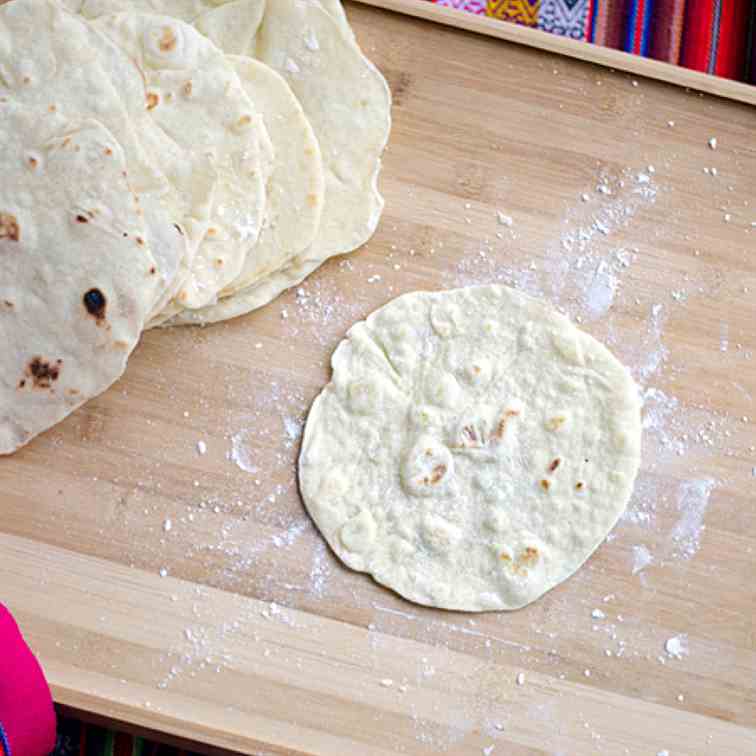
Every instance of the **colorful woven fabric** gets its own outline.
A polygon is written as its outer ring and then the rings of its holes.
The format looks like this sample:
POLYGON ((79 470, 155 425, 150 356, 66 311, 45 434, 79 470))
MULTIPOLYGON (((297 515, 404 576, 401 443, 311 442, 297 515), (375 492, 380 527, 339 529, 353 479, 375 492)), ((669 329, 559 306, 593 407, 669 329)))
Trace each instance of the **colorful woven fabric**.
POLYGON ((437 4, 448 7, 481 15, 485 13, 486 7, 486 0, 437 0, 437 4))
POLYGON ((439 4, 542 30, 551 33, 593 43, 724 77, 756 83, 756 0, 428 0, 439 4))
POLYGON ((59 717, 59 726, 57 742, 53 756, 197 756, 197 754, 122 733, 116 733, 97 726, 87 724, 71 719, 59 717))
POLYGON ((646 57, 648 53, 651 30, 651 15, 654 4, 652 0, 630 0, 627 10, 627 18, 625 26, 625 37, 623 49, 627 52, 646 57))
POLYGON ((592 0, 588 12, 586 40, 596 44, 617 49, 621 48, 625 23, 625 0, 592 0))
POLYGON ((651 58, 679 65, 681 52, 685 15, 686 0, 655 0, 654 7, 654 16, 655 24, 651 31, 650 49, 649 54, 651 58))
POLYGON ((486 15, 530 27, 536 27, 538 23, 541 0, 487 0, 486 15))
POLYGON ((587 23, 590 0, 542 0, 538 22, 538 28, 544 31, 579 40, 587 40, 587 23))
POLYGON ((754 9, 750 0, 687 0, 683 43, 682 62, 685 67, 728 78, 745 78, 746 71, 745 64, 748 30, 754 9))

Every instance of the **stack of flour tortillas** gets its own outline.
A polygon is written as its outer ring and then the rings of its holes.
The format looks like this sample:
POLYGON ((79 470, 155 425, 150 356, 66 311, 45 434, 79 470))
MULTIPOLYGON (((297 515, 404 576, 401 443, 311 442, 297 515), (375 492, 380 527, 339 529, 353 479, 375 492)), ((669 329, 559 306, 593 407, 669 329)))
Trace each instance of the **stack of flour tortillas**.
POLYGON ((145 327, 216 322, 253 311, 300 281, 330 257, 355 250, 373 235, 384 205, 376 184, 390 128, 390 94, 384 78, 360 51, 338 0, 0 0, 0 264, 0 453, 10 453, 118 380, 145 327))

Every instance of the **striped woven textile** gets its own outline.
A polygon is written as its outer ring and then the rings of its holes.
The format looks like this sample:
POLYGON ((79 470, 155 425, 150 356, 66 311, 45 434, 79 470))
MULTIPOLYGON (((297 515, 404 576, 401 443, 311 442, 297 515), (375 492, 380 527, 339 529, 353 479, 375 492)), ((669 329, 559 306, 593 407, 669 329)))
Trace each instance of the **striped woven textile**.
POLYGON ((427 0, 438 4, 535 28, 552 33, 621 50, 723 77, 756 83, 756 0, 427 0))
POLYGON ((120 732, 115 732, 74 720, 59 717, 57 743, 52 756, 198 756, 192 752, 153 742, 120 732))

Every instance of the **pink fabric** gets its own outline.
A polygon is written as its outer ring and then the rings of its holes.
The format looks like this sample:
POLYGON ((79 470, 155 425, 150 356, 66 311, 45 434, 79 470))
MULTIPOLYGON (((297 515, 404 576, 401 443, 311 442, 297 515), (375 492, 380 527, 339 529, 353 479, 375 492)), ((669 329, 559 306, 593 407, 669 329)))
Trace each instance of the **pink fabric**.
MULTIPOLYGON (((40 666, 25 642, 14 619, 4 607, 0 604, 0 723, 9 743, 12 756, 48 756, 55 746, 56 719, 50 691, 40 666)), ((0 744, 0 755, 5 750, 0 744)))

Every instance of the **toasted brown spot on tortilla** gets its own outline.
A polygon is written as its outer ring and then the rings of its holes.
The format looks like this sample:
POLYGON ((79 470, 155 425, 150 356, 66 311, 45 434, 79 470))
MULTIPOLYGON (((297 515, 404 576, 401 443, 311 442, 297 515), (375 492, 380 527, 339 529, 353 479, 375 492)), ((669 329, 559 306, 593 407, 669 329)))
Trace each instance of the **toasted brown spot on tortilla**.
POLYGON ((187 97, 191 97, 193 90, 193 84, 191 80, 185 83, 182 88, 182 93, 187 97))
POLYGON ((207 236, 208 236, 212 237, 217 235, 217 229, 216 229, 212 227, 207 230, 207 236))
POLYGON ((37 168, 39 164, 39 162, 36 157, 31 156, 28 158, 28 162, 31 168, 37 168))
POLYGON ((447 471, 447 466, 443 464, 440 464, 433 469, 430 479, 430 484, 433 485, 437 484, 443 477, 447 471))
POLYGON ((540 481, 540 485, 541 487, 544 491, 548 491, 550 489, 551 485, 550 481, 544 479, 540 481))
POLYGON ((49 107, 49 112, 51 112, 53 113, 57 111, 57 106, 53 104, 52 103, 49 107))
POLYGON ((577 491, 583 490, 583 489, 585 485, 582 481, 580 481, 576 483, 575 487, 577 491))
POLYGON ((548 468, 550 472, 554 472, 559 467, 561 463, 561 459, 560 458, 556 458, 550 463, 549 468, 548 468))
POLYGON ((9 309, 13 309, 14 305, 12 301, 8 300, 3 300, 3 304, 5 308, 9 309))
POLYGON ((308 194, 307 197, 307 201, 309 206, 312 207, 316 207, 318 203, 318 199, 317 195, 313 194, 308 194))
POLYGON ((136 242, 138 246, 144 246, 145 242, 143 238, 141 237, 136 237, 136 242))
POLYGON ((51 388, 53 382, 58 380, 60 373, 63 360, 49 361, 40 356, 36 356, 29 362, 26 372, 27 377, 31 378, 35 389, 47 389, 51 388))
POLYGON ((151 266, 150 270, 149 268, 149 272, 151 275, 155 275, 157 271, 157 269, 155 266, 151 266))
POLYGON ((537 563, 539 558, 539 553, 537 548, 531 547, 526 547, 520 556, 519 562, 528 566, 532 566, 537 563))
POLYGON ((249 115, 243 115, 238 119, 237 126, 241 128, 244 128, 250 125, 252 121, 252 117, 249 115))
POLYGON ((147 103, 147 110, 151 110, 155 108, 159 105, 160 99, 158 94, 150 92, 151 93, 147 93, 146 99, 147 103))
POLYGON ((17 242, 20 240, 20 227, 16 218, 12 214, 0 212, 0 240, 6 239, 10 241, 17 242))
POLYGON ((175 49, 177 42, 176 37, 172 28, 168 26, 164 27, 162 35, 159 41, 159 49, 163 52, 170 52, 175 49))
POLYGON ((72 388, 70 388, 66 390, 66 394, 69 396, 77 396, 81 393, 78 389, 72 388))
POLYGON ((78 223, 85 224, 89 222, 89 219, 83 215, 80 214, 76 216, 76 220, 78 223))
POLYGON ((113 151, 110 147, 106 147, 104 151, 106 156, 111 156, 113 155, 113 151))
POLYGON ((127 351, 130 347, 129 343, 122 340, 119 340, 114 342, 114 346, 115 348, 123 351, 127 351))
POLYGON ((99 324, 105 319, 107 304, 106 296, 97 288, 93 288, 85 293, 83 299, 83 303, 87 311, 99 324))
POLYGON ((505 410, 503 417, 499 421, 493 435, 495 439, 500 440, 504 437, 509 420, 513 417, 519 416, 519 411, 515 410, 505 410))

